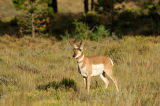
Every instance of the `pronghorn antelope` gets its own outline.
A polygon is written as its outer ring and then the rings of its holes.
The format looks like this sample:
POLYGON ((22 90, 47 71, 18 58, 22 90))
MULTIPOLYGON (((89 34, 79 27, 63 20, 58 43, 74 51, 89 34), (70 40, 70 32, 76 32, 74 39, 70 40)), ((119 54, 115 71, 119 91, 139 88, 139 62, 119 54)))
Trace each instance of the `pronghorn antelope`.
POLYGON ((105 84, 105 88, 107 88, 109 83, 109 81, 105 76, 105 74, 108 75, 109 79, 110 77, 114 83, 116 87, 117 91, 119 91, 117 84, 117 82, 113 75, 112 70, 113 65, 113 61, 109 58, 104 56, 100 56, 86 57, 84 56, 83 49, 84 44, 85 43, 81 42, 80 46, 78 46, 74 44, 73 47, 74 54, 73 56, 76 60, 78 65, 78 69, 80 73, 83 77, 86 89, 87 89, 88 93, 89 93, 91 78, 92 76, 96 76, 100 75, 101 79, 103 80, 105 84))

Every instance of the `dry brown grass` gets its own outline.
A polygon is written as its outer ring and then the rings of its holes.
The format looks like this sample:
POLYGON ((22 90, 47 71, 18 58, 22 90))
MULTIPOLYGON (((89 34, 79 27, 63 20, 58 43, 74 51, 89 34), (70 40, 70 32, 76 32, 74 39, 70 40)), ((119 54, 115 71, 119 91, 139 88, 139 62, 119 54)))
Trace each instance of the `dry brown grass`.
POLYGON ((84 6, 83 1, 84 0, 59 0, 57 1, 58 3, 58 8, 61 14, 61 12, 70 12, 75 13, 80 12, 84 12, 83 6, 84 8, 83 4, 84 6))
POLYGON ((99 77, 92 78, 91 91, 88 96, 84 86, 82 76, 78 73, 77 66, 75 61, 72 57, 72 51, 68 43, 64 41, 56 42, 50 39, 39 38, 33 39, 29 37, 26 37, 18 39, 13 37, 5 36, 0 37, 0 103, 2 106, 6 105, 7 106, 13 105, 20 106, 37 106, 72 105, 76 105, 82 106, 91 105, 106 106, 104 105, 115 106, 156 106, 160 105, 160 62, 160 37, 142 37, 138 36, 134 37, 125 37, 121 39, 117 40, 113 40, 112 38, 108 38, 98 42, 90 41, 86 41, 85 46, 85 54, 90 56, 99 55, 104 55, 108 56, 112 58, 114 62, 114 73, 118 81, 120 91, 121 92, 117 93, 115 87, 111 81, 110 82, 108 89, 104 90, 104 85, 99 77), (45 85, 52 81, 59 82, 64 78, 72 79, 76 83, 77 91, 72 88, 66 89, 64 87, 60 87, 57 89, 54 88, 54 85, 46 90, 40 90, 36 88, 40 85, 45 85))
POLYGON ((18 14, 18 13, 14 7, 11 0, 0 0, 0 21, 5 20, 5 21, 10 19, 4 19, 7 18, 14 18, 12 17, 18 14))

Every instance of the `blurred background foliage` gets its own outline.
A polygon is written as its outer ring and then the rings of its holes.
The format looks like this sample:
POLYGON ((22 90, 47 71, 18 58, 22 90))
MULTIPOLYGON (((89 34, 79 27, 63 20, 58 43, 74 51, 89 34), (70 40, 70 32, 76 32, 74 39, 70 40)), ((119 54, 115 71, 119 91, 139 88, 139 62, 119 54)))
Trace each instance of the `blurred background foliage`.
POLYGON ((88 39, 97 40, 102 38, 102 35, 97 35, 97 33, 102 33, 98 31, 101 31, 108 34, 104 34, 108 36, 111 35, 121 37, 125 35, 160 35, 160 0, 80 0, 76 1, 72 0, 68 1, 69 0, 4 0, 0 0, 0 35, 8 34, 17 36, 21 37, 27 34, 30 35, 32 34, 32 37, 37 36, 53 36, 59 39, 63 39, 68 36, 66 33, 71 37, 74 37, 78 39, 88 39))

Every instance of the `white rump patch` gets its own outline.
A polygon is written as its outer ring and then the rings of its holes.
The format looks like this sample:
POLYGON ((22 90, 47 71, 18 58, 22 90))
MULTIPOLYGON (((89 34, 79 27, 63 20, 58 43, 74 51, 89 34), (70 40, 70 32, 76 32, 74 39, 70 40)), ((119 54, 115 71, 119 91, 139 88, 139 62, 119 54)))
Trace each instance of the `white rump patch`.
POLYGON ((92 65, 92 75, 90 76, 96 76, 102 74, 104 70, 104 65, 102 64, 98 64, 96 65, 92 65))

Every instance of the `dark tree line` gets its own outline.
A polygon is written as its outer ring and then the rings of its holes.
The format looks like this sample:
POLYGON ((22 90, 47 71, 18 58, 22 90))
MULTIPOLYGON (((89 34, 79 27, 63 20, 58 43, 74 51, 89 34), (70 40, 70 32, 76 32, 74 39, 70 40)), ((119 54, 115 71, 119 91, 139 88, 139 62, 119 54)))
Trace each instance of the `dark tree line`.
MULTIPOLYGON (((121 30, 125 29, 130 28, 130 29, 137 28, 136 24, 135 24, 132 22, 136 20, 138 21, 136 22, 143 23, 143 20, 148 20, 144 22, 148 22, 147 27, 150 27, 150 32, 149 30, 141 29, 143 30, 138 32, 145 32, 149 34, 158 34, 160 33, 159 30, 160 5, 160 0, 145 0, 147 1, 141 0, 83 0, 82 2, 83 4, 84 12, 87 13, 90 11, 95 11, 96 13, 105 15, 107 19, 107 23, 105 23, 106 28, 109 28, 111 33, 109 34, 111 34, 117 30, 118 34, 121 30), (115 8, 113 7, 117 6, 116 3, 119 3, 120 5, 124 5, 121 3, 125 1, 126 5, 128 3, 126 2, 131 2, 139 7, 140 7, 141 10, 136 13, 136 12, 128 11, 124 10, 121 6, 121 12, 115 8), (145 10, 149 11, 145 14, 141 11, 145 10), (142 12, 138 15, 137 14, 138 12, 142 12), (140 22, 137 20, 140 20, 142 20, 140 22), (128 23, 127 21, 128 19, 128 23)), ((35 8, 37 4, 36 4, 36 1, 40 1, 40 3, 38 3, 38 5, 43 5, 44 2, 47 8, 46 11, 48 17, 48 13, 50 11, 51 14, 54 13, 58 13, 58 4, 57 0, 12 0, 15 5, 16 8, 22 8, 23 6, 27 7, 24 4, 24 2, 29 2, 28 5, 29 6, 33 5, 32 7, 28 7, 31 9, 27 12, 31 13, 32 23, 32 27, 33 37, 35 34, 35 30, 34 26, 36 16, 41 15, 36 13, 35 8), (49 10, 53 10, 54 11, 51 11, 49 10)), ((87 24, 87 16, 86 14, 85 21, 87 24)), ((37 10, 42 9, 37 7, 37 10)), ((91 23, 94 23, 95 19, 94 21, 91 23)), ((24 7, 23 11, 25 9, 24 7)), ((96 18, 95 15, 94 18, 96 18)), ((90 22, 92 21, 91 19, 90 22)), ((96 24, 97 25, 98 21, 96 24)), ((45 29, 45 24, 44 27, 45 29)), ((122 31, 125 32, 127 31, 122 31)))

